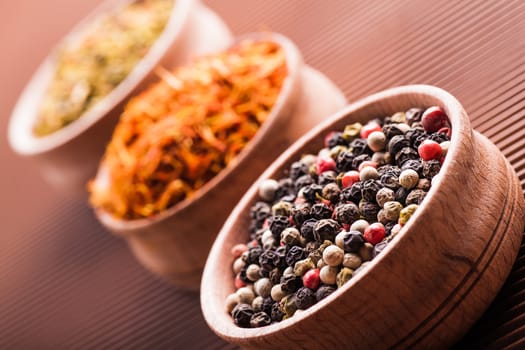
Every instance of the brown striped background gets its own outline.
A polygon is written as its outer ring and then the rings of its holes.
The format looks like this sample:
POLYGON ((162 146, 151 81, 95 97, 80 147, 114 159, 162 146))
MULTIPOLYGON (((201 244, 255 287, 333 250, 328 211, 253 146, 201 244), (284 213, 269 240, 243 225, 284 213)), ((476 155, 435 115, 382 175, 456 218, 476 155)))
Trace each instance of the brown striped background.
MULTIPOLYGON (((360 1, 338 0, 323 1, 307 0, 210 0, 204 2, 222 16, 235 34, 265 29, 284 33, 297 43, 309 64, 323 72, 340 86, 350 101, 391 86, 414 83, 425 83, 439 86, 453 93, 463 104, 470 116, 474 127, 495 142, 512 163, 525 186, 525 1, 376 0, 360 1)), ((210 349, 233 348, 214 336, 207 328, 200 313, 197 295, 169 286, 146 272, 134 261, 123 242, 112 237, 100 227, 83 201, 56 193, 34 174, 32 166, 9 152, 4 136, 0 136, 1 181, 0 276, 0 349, 92 349, 115 348, 150 349, 210 349)), ((0 126, 4 135, 7 119, 18 94, 52 44, 96 4, 86 0, 21 0, 14 2, 0 1, 0 39, 4 46, 0 60, 0 126)), ((456 348, 525 348, 525 244, 509 279, 492 306, 456 348)))

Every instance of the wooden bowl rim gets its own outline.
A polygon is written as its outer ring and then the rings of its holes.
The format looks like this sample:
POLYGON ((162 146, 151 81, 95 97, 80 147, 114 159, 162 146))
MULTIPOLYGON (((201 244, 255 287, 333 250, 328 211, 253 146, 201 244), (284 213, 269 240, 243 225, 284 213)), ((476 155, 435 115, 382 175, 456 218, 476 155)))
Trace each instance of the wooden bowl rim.
POLYGON ((355 102, 330 117, 307 133, 286 150, 279 158, 274 161, 245 194, 232 212, 219 233, 211 249, 207 259, 201 281, 201 306, 204 317, 208 325, 216 334, 227 339, 245 342, 255 338, 270 336, 295 326, 315 314, 320 312, 331 304, 337 299, 354 288, 359 288, 360 281, 370 276, 376 266, 380 264, 384 257, 408 236, 410 237, 413 226, 422 226, 418 218, 432 206, 434 194, 440 191, 441 183, 446 182, 449 175, 448 169, 451 163, 456 161, 458 154, 465 151, 465 144, 472 145, 471 140, 463 139, 460 143, 458 138, 463 134, 472 139, 472 131, 468 117, 462 106, 455 97, 443 89, 429 85, 418 84, 395 87, 376 93, 355 102), (449 118, 452 128, 451 144, 444 163, 435 181, 414 217, 408 222, 379 256, 372 260, 363 272, 353 278, 343 286, 327 297, 301 313, 283 321, 259 328, 242 328, 235 325, 225 309, 225 300, 219 298, 215 288, 221 285, 220 281, 225 278, 214 271, 214 267, 219 263, 223 254, 229 254, 221 249, 236 223, 242 216, 247 215, 246 210, 256 197, 258 190, 258 183, 276 174, 282 174, 283 169, 279 169, 292 157, 321 133, 327 133, 333 124, 345 119, 352 123, 352 115, 368 107, 396 97, 408 96, 414 94, 423 95, 441 101, 442 105, 449 118))
POLYGON ((124 100, 146 77, 158 64, 167 51, 177 46, 181 39, 181 35, 190 18, 190 12, 197 0, 174 0, 174 4, 169 18, 164 29, 145 55, 135 66, 125 79, 109 93, 72 123, 46 136, 38 137, 34 135, 32 129, 37 118, 41 100, 44 95, 49 83, 53 77, 56 65, 56 57, 61 47, 66 43, 73 42, 83 35, 85 29, 89 27, 97 17, 113 11, 120 7, 138 0, 106 0, 72 28, 54 47, 30 79, 19 98, 11 115, 8 128, 8 137, 11 148, 20 155, 33 156, 50 152, 67 144, 83 134, 99 121, 108 115, 113 108, 124 100))
MULTIPOLYGON (((122 235, 134 234, 139 229, 148 227, 178 215, 184 216, 185 211, 198 207, 206 198, 206 194, 226 181, 231 181, 238 169, 238 165, 246 161, 256 147, 261 147, 261 142, 275 123, 282 118, 292 117, 284 112, 285 107, 297 103, 297 91, 301 78, 300 74, 303 64, 303 58, 298 48, 290 39, 283 35, 275 32, 255 32, 241 35, 235 38, 231 47, 246 39, 261 40, 270 40, 277 43, 284 49, 288 73, 274 106, 267 119, 261 126, 253 138, 235 158, 232 162, 193 194, 193 196, 180 202, 164 211, 152 217, 130 220, 116 218, 106 211, 99 208, 95 209, 96 216, 104 225, 112 229, 113 234, 122 235)), ((104 170, 103 160, 100 165, 99 173, 104 170)))

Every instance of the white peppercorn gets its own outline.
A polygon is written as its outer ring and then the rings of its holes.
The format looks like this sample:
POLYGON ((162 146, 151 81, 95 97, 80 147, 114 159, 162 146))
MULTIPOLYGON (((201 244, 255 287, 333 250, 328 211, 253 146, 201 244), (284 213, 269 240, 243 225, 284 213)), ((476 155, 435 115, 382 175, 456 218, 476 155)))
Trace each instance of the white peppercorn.
POLYGON ((381 207, 383 207, 386 202, 389 201, 393 201, 395 198, 395 194, 393 190, 386 187, 382 187, 377 193, 376 196, 376 200, 377 204, 381 207))
POLYGON ((278 189, 279 185, 277 181, 273 179, 265 179, 260 183, 259 188, 259 194, 260 198, 268 202, 270 202, 274 200, 276 192, 278 189))
POLYGON ((326 264, 330 266, 338 266, 342 263, 344 254, 344 250, 340 248, 336 245, 331 245, 327 247, 326 247, 323 252, 323 259, 326 264))
POLYGON ((283 272, 283 276, 285 276, 294 275, 294 271, 292 266, 288 266, 283 272))
POLYGON ((274 301, 279 302, 285 295, 281 287, 281 284, 277 284, 273 286, 271 290, 271 297, 274 301))
POLYGON ((338 270, 336 267, 328 266, 328 265, 321 268, 320 273, 320 279, 322 283, 331 285, 336 283, 336 281, 338 270))
POLYGON ((344 241, 345 233, 347 233, 343 230, 337 234, 335 238, 335 242, 334 242, 339 248, 344 249, 344 241))
POLYGON ((371 160, 377 164, 379 166, 384 165, 385 163, 385 153, 383 152, 375 152, 372 156, 371 160))
POLYGON ((358 231, 362 233, 364 233, 364 232, 369 225, 368 221, 364 220, 365 219, 361 219, 356 221, 350 226, 350 230, 348 231, 358 231))
POLYGON ((233 264, 233 270, 234 274, 238 274, 245 266, 245 263, 241 256, 240 257, 236 259, 233 264))
POLYGON ((399 233, 402 227, 400 224, 396 224, 392 227, 391 232, 391 236, 392 238, 399 233))
POLYGON ((235 307, 236 306, 240 303, 240 299, 238 294, 237 293, 233 293, 229 295, 228 295, 226 299, 226 309, 228 313, 231 313, 235 307))
POLYGON ((365 181, 371 179, 376 179, 378 178, 378 174, 377 169, 371 166, 365 166, 359 173, 360 179, 361 181, 365 181))
POLYGON ((272 283, 270 282, 269 278, 263 277, 265 278, 261 278, 254 283, 254 290, 256 294, 264 298, 269 297, 271 292, 272 287, 272 283))
POLYGON ((262 307, 262 306, 264 299, 262 296, 258 296, 254 298, 251 305, 255 312, 261 311, 262 307))
POLYGON ((265 251, 270 249, 276 245, 276 242, 274 238, 272 237, 270 238, 268 238, 263 244, 263 248, 265 251))
POLYGON ((253 282, 258 280, 261 277, 260 272, 260 266, 256 264, 251 264, 247 267, 246 272, 246 276, 249 280, 253 282))
POLYGON ((418 184, 419 180, 419 176, 417 172, 415 170, 411 169, 406 169, 401 172, 401 173, 399 177, 399 184, 403 187, 407 189, 411 189, 415 187, 418 184))
POLYGON ((317 268, 320 269, 325 266, 327 266, 326 261, 325 263, 323 259, 319 259, 317 263, 317 268))
POLYGON ((358 252, 358 253, 362 260, 362 262, 364 262, 372 260, 373 256, 373 250, 374 246, 371 243, 367 242, 362 246, 361 246, 358 252))
POLYGON ((403 133, 407 132, 410 128, 410 126, 408 124, 404 123, 400 123, 396 124, 397 128, 403 132, 403 133))
POLYGON ((239 297, 239 299, 240 303, 251 304, 256 295, 254 293, 251 287, 240 287, 236 292, 239 297))
POLYGON ((361 264, 362 260, 360 256, 354 253, 348 253, 344 254, 343 262, 343 266, 354 270, 358 268, 361 264))
POLYGON ((268 229, 266 230, 265 230, 261 236, 261 241, 263 245, 265 244, 267 240, 271 238, 273 239, 273 235, 271 231, 268 229))
POLYGON ((381 131, 374 131, 369 134, 369 135, 367 139, 367 143, 369 147, 372 151, 377 152, 383 150, 385 146, 386 138, 385 134, 381 131))
POLYGON ((440 144, 442 151, 442 157, 445 157, 447 155, 449 147, 450 147, 451 142, 449 141, 443 141, 445 142, 441 142, 440 144))
POLYGON ((298 245, 302 246, 304 243, 304 239, 301 235, 298 229, 294 227, 288 227, 281 232, 280 241, 282 243, 291 246, 298 245))

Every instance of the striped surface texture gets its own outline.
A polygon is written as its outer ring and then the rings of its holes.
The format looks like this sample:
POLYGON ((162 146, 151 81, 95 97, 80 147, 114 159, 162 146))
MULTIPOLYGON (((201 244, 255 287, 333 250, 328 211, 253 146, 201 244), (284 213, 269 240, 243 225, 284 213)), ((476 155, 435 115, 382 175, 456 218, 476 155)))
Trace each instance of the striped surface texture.
MULTIPOLYGON (((223 18, 235 34, 267 29, 287 35, 299 46, 306 62, 327 75, 342 89, 350 101, 392 86, 416 83, 432 84, 446 89, 461 101, 471 119, 473 127, 491 139, 509 159, 525 187, 525 10, 525 2, 521 0, 481 1, 437 0, 350 1, 280 0, 207 0, 207 4, 223 18)), ((113 348, 146 349, 229 349, 234 347, 219 339, 207 328, 201 316, 197 294, 183 291, 166 284, 148 273, 136 263, 123 242, 109 235, 96 221, 91 211, 82 201, 67 200, 40 213, 30 229, 5 244, 0 266, 0 349, 96 349, 113 348)), ((522 245, 518 259, 506 284, 491 307, 456 348, 520 349, 525 347, 525 245, 522 245)))

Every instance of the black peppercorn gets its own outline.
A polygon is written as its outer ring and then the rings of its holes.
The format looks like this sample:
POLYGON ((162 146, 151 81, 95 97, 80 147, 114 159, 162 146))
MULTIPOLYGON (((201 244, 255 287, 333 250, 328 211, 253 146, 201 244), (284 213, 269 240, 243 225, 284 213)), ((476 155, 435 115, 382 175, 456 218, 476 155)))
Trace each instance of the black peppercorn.
POLYGON ((362 197, 361 191, 362 183, 360 182, 356 182, 350 187, 348 187, 342 190, 340 197, 342 202, 354 202, 352 203, 357 204, 361 201, 362 197))
POLYGON ((361 247, 362 246, 364 245, 365 241, 363 236, 361 232, 357 231, 352 231, 345 233, 345 234, 343 238, 343 248, 345 252, 350 253, 357 253, 361 247))
POLYGON ((275 302, 270 296, 263 298, 263 301, 261 307, 261 311, 266 313, 267 315, 271 315, 271 313, 272 307, 275 302))
MULTIPOLYGON (((279 284, 282 274, 282 273, 279 268, 275 268, 271 270, 270 269, 268 276, 272 284, 272 285, 279 284)), ((265 271, 263 268, 262 271, 265 271)))
POLYGON ((398 166, 402 167, 402 165, 406 162, 410 160, 415 160, 419 159, 419 155, 417 151, 414 149, 410 147, 404 147, 404 148, 399 151, 399 152, 395 154, 395 161, 398 166))
POLYGON ((324 187, 325 186, 328 184, 332 183, 336 183, 337 173, 334 173, 336 172, 329 170, 331 171, 326 171, 322 173, 318 176, 318 181, 317 179, 318 184, 324 187))
POLYGON ((409 160, 405 161, 401 167, 401 171, 409 169, 411 169, 417 172, 419 176, 422 176, 422 164, 420 160, 419 159, 415 159, 413 160, 409 160))
POLYGON ((305 163, 301 161, 297 161, 293 163, 292 164, 290 168, 289 175, 290 179, 294 181, 295 181, 301 176, 309 174, 309 166, 305 163))
POLYGON ((361 191, 362 199, 369 202, 375 202, 376 195, 377 193, 382 187, 380 182, 373 179, 370 179, 363 182, 362 181, 361 187, 361 191))
POLYGON ((316 292, 316 299, 318 302, 331 294, 335 291, 335 288, 331 286, 327 285, 322 285, 324 286, 320 286, 318 290, 316 292))
POLYGON ((319 220, 322 219, 330 218, 332 214, 332 211, 326 204, 322 203, 315 203, 311 208, 310 213, 311 217, 319 220))
POLYGON ((411 126, 416 122, 420 122, 422 116, 424 112, 424 109, 418 108, 411 108, 405 112, 406 123, 410 126, 411 126))
POLYGON ((305 220, 301 226, 300 232, 302 237, 304 237, 307 242, 314 241, 314 235, 313 231, 316 224, 318 220, 312 218, 305 220))
POLYGON ((399 127, 395 124, 385 124, 382 129, 384 134, 385 134, 387 140, 389 140, 395 136, 402 135, 404 134, 402 130, 398 128, 399 127))
POLYGON ((297 261, 301 260, 306 258, 307 254, 304 249, 298 246, 292 246, 288 252, 287 252, 285 260, 287 265, 293 267, 297 261))
POLYGON ((423 176, 429 179, 431 179, 436 175, 438 174, 441 168, 441 164, 440 161, 436 160, 429 160, 431 161, 427 161, 423 162, 423 176))
POLYGON ((253 328, 262 327, 271 324, 271 317, 266 313, 262 311, 255 313, 251 316, 250 322, 250 326, 253 328))
POLYGON ((272 216, 270 220, 269 228, 272 233, 272 234, 276 240, 280 240, 280 236, 282 231, 291 225, 288 217, 286 216, 272 216))
POLYGON ((331 132, 327 137, 325 140, 325 144, 328 148, 332 148, 338 145, 347 145, 347 142, 344 140, 342 132, 331 132))
POLYGON ((352 163, 355 157, 354 153, 352 151, 348 150, 349 151, 344 151, 339 153, 337 158, 336 161, 336 167, 339 172, 344 172, 352 170, 352 163))
POLYGON ((289 197, 292 198, 292 202, 295 197, 295 195, 294 184, 291 178, 284 178, 278 181, 279 185, 276 192, 276 199, 284 200, 285 199, 289 197))
POLYGON ((286 255, 288 251, 288 247, 285 245, 281 246, 280 246, 275 249, 275 252, 278 258, 274 261, 275 266, 281 269, 284 269, 286 266, 286 255))
POLYGON ((259 258, 263 251, 263 250, 260 246, 256 246, 251 248, 250 247, 246 254, 242 256, 245 257, 245 261, 246 265, 255 264, 259 263, 259 258))
POLYGON ((373 255, 373 257, 375 257, 379 254, 385 249, 388 244, 388 242, 387 240, 383 240, 374 246, 373 255))
POLYGON ((441 143, 446 141, 450 141, 450 139, 446 133, 443 133, 437 132, 435 133, 431 133, 433 134, 429 135, 428 139, 432 140, 438 143, 441 143))
POLYGON ((387 148, 391 156, 394 157, 402 149, 406 147, 410 147, 410 141, 402 135, 395 135, 389 142, 387 148))
POLYGON ((307 220, 311 217, 310 214, 310 205, 307 203, 298 203, 292 208, 291 213, 293 219, 296 225, 300 226, 307 220))
POLYGON ((401 170, 398 166, 394 165, 387 164, 382 166, 377 169, 378 173, 378 176, 381 177, 384 175, 389 174, 391 174, 397 177, 399 177, 401 170))
POLYGON ((285 314, 281 311, 279 303, 278 304, 277 302, 272 305, 271 315, 271 319, 273 322, 277 322, 281 321, 284 315, 285 314))
POLYGON ((259 229, 265 219, 271 216, 271 207, 267 203, 260 201, 255 203, 255 205, 251 207, 250 212, 250 216, 257 224, 257 225, 259 229))
POLYGON ((333 204, 337 203, 339 200, 341 191, 338 185, 337 184, 332 182, 324 186, 322 190, 322 196, 323 198, 328 200, 333 204))
POLYGON ((303 175, 298 178, 297 179, 295 182, 295 188, 296 192, 299 192, 300 189, 304 187, 312 184, 315 183, 315 182, 312 176, 308 174, 307 175, 303 175))
POLYGON ((384 223, 385 230, 385 234, 386 236, 390 236, 392 229, 395 226, 396 222, 390 221, 385 224, 384 223))
POLYGON ((418 189, 414 189, 407 195, 405 203, 407 205, 413 204, 417 204, 417 205, 421 204, 426 195, 427 192, 423 191, 425 190, 418 189))
POLYGON ((306 287, 302 287, 297 290, 295 297, 296 308, 304 310, 310 307, 316 303, 316 293, 312 290, 306 287))
POLYGON ((408 190, 403 187, 399 187, 395 192, 395 200, 403 205, 405 205, 407 196, 408 196, 409 190, 408 190))
POLYGON ((315 226, 313 231, 314 237, 317 242, 323 242, 327 240, 334 242, 335 238, 340 228, 339 224, 335 220, 329 219, 322 219, 317 222, 315 226))
POLYGON ((294 293, 297 290, 301 287, 302 287, 302 278, 299 276, 294 275, 296 274, 293 274, 289 275, 283 275, 281 278, 280 282, 282 291, 286 294, 294 293))
POLYGON ((360 218, 360 214, 358 206, 353 203, 344 203, 346 204, 341 204, 336 207, 334 211, 333 218, 341 224, 350 224, 359 219, 360 218))
POLYGON ((234 322, 237 326, 245 328, 250 328, 250 322, 251 318, 254 313, 253 309, 250 305, 246 304, 238 304, 233 310, 232 312, 232 316, 234 320, 234 322))
POLYGON ((250 283, 251 282, 248 278, 247 275, 247 271, 248 265, 245 264, 242 268, 239 273, 239 279, 244 282, 246 283, 250 283))
POLYGON ((259 259, 259 263, 260 267, 264 270, 270 271, 272 270, 280 264, 279 260, 280 258, 278 254, 273 250, 265 250, 260 254, 259 259))
POLYGON ((352 168, 354 169, 358 169, 361 163, 365 161, 370 161, 371 159, 371 157, 367 154, 366 153, 355 157, 352 162, 352 168))
POLYGON ((378 205, 374 202, 361 201, 359 204, 359 209, 361 214, 367 221, 372 222, 377 220, 377 215, 381 209, 378 205))
POLYGON ((311 203, 315 203, 322 194, 323 187, 317 184, 311 184, 304 187, 302 193, 307 202, 311 203))
POLYGON ((357 138, 352 141, 349 145, 350 150, 354 153, 354 157, 365 153, 369 155, 373 155, 373 151, 369 148, 366 140, 361 138, 357 138))

